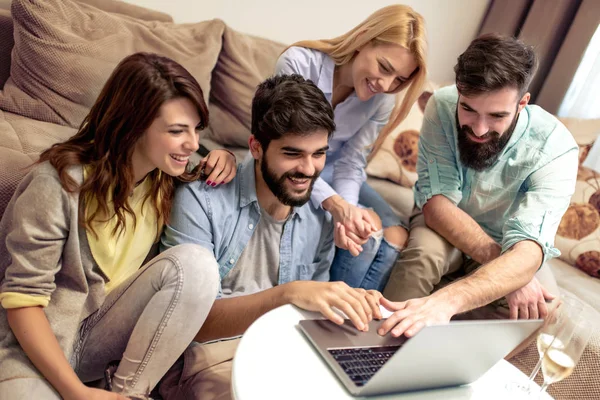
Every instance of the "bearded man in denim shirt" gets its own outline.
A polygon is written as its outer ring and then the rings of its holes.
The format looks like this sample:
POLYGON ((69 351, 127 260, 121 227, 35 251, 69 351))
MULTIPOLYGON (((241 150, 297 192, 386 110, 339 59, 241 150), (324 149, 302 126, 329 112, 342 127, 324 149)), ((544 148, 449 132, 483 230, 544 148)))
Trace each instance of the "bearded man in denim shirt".
POLYGON ((339 324, 343 323, 342 317, 334 311, 333 307, 343 311, 359 330, 366 330, 371 318, 380 318, 379 302, 381 297, 379 292, 351 288, 343 282, 329 282, 329 270, 334 254, 333 222, 327 212, 309 202, 313 185, 324 166, 329 137, 335 129, 332 108, 319 88, 299 75, 282 75, 268 79, 258 86, 252 105, 252 135, 249 140, 251 155, 238 168, 237 176, 228 184, 209 189, 206 182, 194 182, 180 187, 175 196, 172 215, 161 240, 162 249, 184 243, 200 244, 213 252, 218 263, 221 281, 220 294, 195 340, 204 344, 193 343, 162 381, 159 391, 164 399, 176 399, 184 393, 190 398, 229 398, 232 360, 240 335, 259 317, 270 310, 285 304, 293 304, 302 309, 321 312, 325 317, 339 324))

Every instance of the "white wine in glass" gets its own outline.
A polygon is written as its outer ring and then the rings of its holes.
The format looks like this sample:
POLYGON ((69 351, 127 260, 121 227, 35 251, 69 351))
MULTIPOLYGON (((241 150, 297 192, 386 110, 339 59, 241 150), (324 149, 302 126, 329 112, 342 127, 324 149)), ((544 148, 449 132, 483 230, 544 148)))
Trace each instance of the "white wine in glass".
POLYGON ((548 385, 562 380, 570 376, 574 369, 575 365, 574 361, 564 350, 564 345, 560 349, 553 346, 548 348, 546 353, 542 360, 542 372, 548 385))
POLYGON ((574 320, 566 321, 556 332, 553 340, 542 355, 542 370, 544 381, 540 393, 545 392, 549 385, 560 381, 570 376, 573 372, 575 367, 586 347, 593 330, 593 322, 596 318, 591 315, 591 309, 586 305, 583 310, 574 320))
MULTIPOLYGON (((560 296, 558 304, 546 319, 536 339, 536 345, 540 358, 530 375, 528 383, 518 382, 508 382, 505 387, 512 398, 529 398, 534 395, 532 385, 535 385, 534 379, 541 368, 544 353, 554 340, 554 347, 558 349, 564 349, 564 342, 559 338, 555 338, 558 332, 566 329, 574 329, 573 324, 567 321, 575 321, 579 319, 584 308, 584 303, 575 296, 565 293, 560 296)), ((564 337, 564 332, 559 335, 564 337)))

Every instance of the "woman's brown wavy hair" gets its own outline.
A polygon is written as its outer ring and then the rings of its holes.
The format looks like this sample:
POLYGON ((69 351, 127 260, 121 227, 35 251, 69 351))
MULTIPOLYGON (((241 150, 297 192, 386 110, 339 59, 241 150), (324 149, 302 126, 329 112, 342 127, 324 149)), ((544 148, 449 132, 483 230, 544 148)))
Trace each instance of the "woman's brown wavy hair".
MULTIPOLYGON (((90 223, 99 216, 109 216, 108 199, 112 197, 114 211, 118 220, 113 235, 125 228, 125 214, 132 215, 135 226, 135 216, 128 202, 128 198, 135 185, 131 159, 135 144, 144 134, 158 115, 160 108, 166 101, 177 98, 187 98, 195 105, 200 116, 200 128, 208 126, 208 109, 204 101, 202 89, 194 77, 182 66, 169 58, 149 53, 136 53, 123 59, 112 73, 90 111, 83 121, 77 133, 65 142, 56 144, 41 154, 38 163, 48 161, 57 169, 62 186, 69 192, 79 191, 81 200, 96 199, 98 207, 85 216, 85 206, 80 202, 79 219, 87 229, 92 229, 90 223), (89 167, 88 176, 79 186, 68 173, 69 168, 76 165, 85 165, 89 167)), ((155 169, 146 176, 151 179, 151 189, 144 201, 150 200, 157 213, 160 233, 162 226, 169 218, 176 180, 191 181, 200 177, 199 167, 176 178, 155 169)))

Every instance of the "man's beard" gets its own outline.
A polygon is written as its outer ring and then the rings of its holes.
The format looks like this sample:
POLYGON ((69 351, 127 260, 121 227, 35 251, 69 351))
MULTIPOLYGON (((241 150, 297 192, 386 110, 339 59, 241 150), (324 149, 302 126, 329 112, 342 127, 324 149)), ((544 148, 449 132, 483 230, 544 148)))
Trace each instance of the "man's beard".
POLYGON ((459 126, 458 116, 456 113, 456 121, 458 129, 458 147, 460 156, 460 160, 463 165, 478 171, 482 171, 492 166, 497 160, 500 154, 507 144, 515 128, 518 118, 518 113, 516 113, 514 118, 507 130, 501 135, 495 131, 490 131, 479 138, 484 139, 490 138, 486 143, 477 143, 468 138, 468 134, 475 136, 471 128, 467 125, 459 126))
POLYGON ((263 179, 271 191, 283 205, 295 207, 299 207, 305 204, 310 198, 313 186, 321 171, 310 177, 300 173, 287 172, 279 177, 269 168, 265 153, 263 156, 261 162, 261 171, 263 179), (310 181, 308 188, 304 194, 300 195, 294 195, 291 190, 286 189, 285 183, 288 178, 305 179, 309 179, 310 181))

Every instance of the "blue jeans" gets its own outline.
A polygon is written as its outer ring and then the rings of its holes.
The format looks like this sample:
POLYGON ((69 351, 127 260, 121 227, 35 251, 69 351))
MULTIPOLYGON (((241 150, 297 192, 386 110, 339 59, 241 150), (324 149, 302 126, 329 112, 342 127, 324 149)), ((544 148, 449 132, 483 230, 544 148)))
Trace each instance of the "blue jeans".
POLYGON ((337 248, 334 260, 330 270, 330 281, 343 281, 351 287, 362 288, 367 290, 374 289, 382 292, 386 285, 396 260, 401 252, 391 245, 383 238, 375 238, 371 237, 367 243, 363 246, 363 251, 357 257, 353 257, 349 251, 337 248))
MULTIPOLYGON (((353 257, 349 251, 337 248, 335 256, 330 269, 330 281, 343 281, 352 287, 383 291, 399 253, 398 249, 388 243, 383 237, 377 238, 371 237, 367 243, 363 245, 363 251, 357 257, 353 257)), ((383 228, 400 225, 406 227, 400 217, 396 215, 387 202, 371 187, 367 183, 363 183, 359 195, 359 204, 365 207, 373 209, 381 219, 383 228)))

